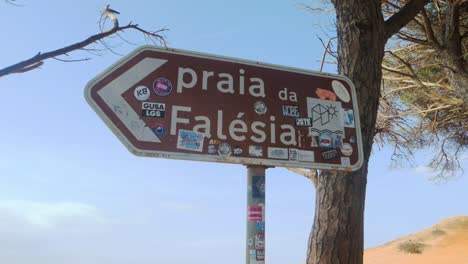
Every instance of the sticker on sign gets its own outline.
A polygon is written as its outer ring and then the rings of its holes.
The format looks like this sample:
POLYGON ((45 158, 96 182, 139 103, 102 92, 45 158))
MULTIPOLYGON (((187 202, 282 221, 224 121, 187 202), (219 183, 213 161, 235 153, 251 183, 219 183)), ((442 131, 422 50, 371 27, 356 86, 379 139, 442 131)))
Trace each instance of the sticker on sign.
POLYGON ((85 90, 85 97, 90 105, 129 150, 136 155, 188 160, 258 165, 340 170, 356 170, 361 166, 363 157, 359 117, 355 89, 350 80, 344 76, 336 75, 193 52, 144 46, 131 53, 89 82, 85 90), (163 124, 164 132, 153 128, 155 123, 163 124), (350 162, 340 162, 345 156, 350 162))

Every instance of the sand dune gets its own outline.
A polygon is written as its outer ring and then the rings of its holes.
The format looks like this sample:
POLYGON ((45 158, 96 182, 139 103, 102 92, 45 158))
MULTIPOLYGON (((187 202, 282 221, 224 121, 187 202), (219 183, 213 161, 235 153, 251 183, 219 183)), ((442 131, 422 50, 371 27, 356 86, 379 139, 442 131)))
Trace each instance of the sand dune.
POLYGON ((468 216, 459 216, 446 219, 435 225, 419 232, 390 242, 381 246, 365 250, 364 259, 364 264, 468 264, 468 216))

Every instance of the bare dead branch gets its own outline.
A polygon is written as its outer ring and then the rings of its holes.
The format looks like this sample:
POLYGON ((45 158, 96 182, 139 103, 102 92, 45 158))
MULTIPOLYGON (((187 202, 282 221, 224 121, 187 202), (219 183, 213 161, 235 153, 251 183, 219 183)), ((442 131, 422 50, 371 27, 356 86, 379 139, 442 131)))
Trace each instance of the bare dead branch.
POLYGON ((320 73, 323 69, 323 67, 325 62, 326 56, 326 54, 330 54, 332 56, 336 58, 336 57, 331 50, 331 43, 334 39, 338 38, 336 37, 330 38, 325 46, 323 39, 318 36, 317 36, 321 42, 323 47, 324 47, 324 50, 321 62, 320 71, 320 73))
POLYGON ((122 34, 117 33, 116 34, 121 40, 130 45, 137 45, 137 43, 134 43, 129 41, 122 36, 120 35, 122 34))
POLYGON ((297 3, 297 7, 301 9, 305 10, 311 13, 324 13, 322 12, 328 13, 333 12, 336 10, 332 7, 328 8, 316 7, 314 7, 307 5, 303 3, 299 3, 298 5, 297 3))
POLYGON ((54 57, 51 59, 53 59, 63 62, 76 62, 87 61, 91 59, 91 58, 75 59, 62 59, 54 57))
POLYGON ((122 56, 124 55, 119 53, 115 51, 114 50, 114 49, 107 44, 104 40, 105 39, 100 39, 99 42, 109 51, 114 54, 118 56, 122 56))
POLYGON ((57 59, 58 57, 77 50, 91 51, 91 49, 84 49, 88 46, 94 43, 102 43, 106 48, 112 52, 112 50, 103 40, 115 34, 128 30, 134 30, 144 34, 150 38, 159 40, 161 43, 166 44, 164 37, 160 33, 165 31, 168 29, 163 29, 155 31, 148 31, 143 29, 136 24, 130 23, 124 26, 120 26, 116 17, 115 16, 118 12, 109 8, 107 5, 101 17, 101 21, 105 21, 106 17, 113 21, 113 27, 110 29, 91 36, 84 40, 55 50, 43 53, 39 53, 28 59, 4 68, 0 70, 0 77, 15 73, 19 73, 29 71, 37 68, 43 64, 45 60, 53 58, 57 59))

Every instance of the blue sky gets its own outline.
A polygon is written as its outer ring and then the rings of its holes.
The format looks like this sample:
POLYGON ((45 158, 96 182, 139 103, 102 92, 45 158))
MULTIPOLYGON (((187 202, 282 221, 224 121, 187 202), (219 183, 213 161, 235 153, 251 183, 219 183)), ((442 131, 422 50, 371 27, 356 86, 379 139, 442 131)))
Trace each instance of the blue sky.
MULTIPOLYGON (((40 70, 0 78, 1 99, 0 114, 0 262, 13 264, 40 263, 90 263, 240 263, 244 261, 246 205, 246 170, 244 166, 135 157, 130 154, 87 104, 82 93, 87 82, 121 57, 105 51, 102 55, 81 63, 65 63, 48 60, 40 70)), ((316 36, 328 31, 319 27, 331 24, 326 16, 312 15, 300 9, 296 1, 188 1, 51 1, 21 1, 22 7, 0 3, 0 22, 3 26, 4 36, 0 44, 2 68, 40 52, 44 52, 78 41, 98 31, 99 13, 107 3, 120 12, 121 25, 132 21, 147 29, 171 28, 167 35, 170 47, 315 70, 319 69, 323 49, 316 36)), ((370 162, 365 227, 365 246, 371 247, 431 225, 446 217, 467 214, 468 182, 466 175, 439 186, 429 181, 430 173, 423 165, 430 151, 420 152, 413 168, 390 169, 390 149, 375 149, 370 162)), ((315 191, 310 181, 283 168, 267 169, 266 256, 268 263, 304 263, 307 241, 313 220, 315 191)), ((118 39, 113 39, 109 42, 118 52, 125 54, 136 48, 118 39)), ((124 33, 125 38, 139 44, 146 44, 140 34, 124 33)), ((90 56, 85 53, 73 53, 70 58, 78 59, 90 56)), ((333 64, 325 70, 335 71, 333 64)), ((466 154, 463 167, 468 168, 466 154)))

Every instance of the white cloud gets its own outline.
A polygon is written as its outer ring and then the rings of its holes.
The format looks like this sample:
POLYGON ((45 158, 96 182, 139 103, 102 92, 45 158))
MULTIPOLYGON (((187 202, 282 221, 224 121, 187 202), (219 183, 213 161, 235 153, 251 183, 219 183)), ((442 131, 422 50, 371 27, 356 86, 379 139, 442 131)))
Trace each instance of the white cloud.
POLYGON ((411 176, 421 176, 426 177, 431 176, 434 172, 430 167, 423 165, 416 165, 418 166, 401 168, 391 169, 390 171, 397 174, 405 177, 410 175, 411 176))
POLYGON ((182 211, 187 210, 191 210, 195 208, 196 207, 192 204, 184 202, 176 201, 163 201, 159 203, 160 207, 164 209, 176 210, 180 210, 182 211))
POLYGON ((21 223, 26 226, 44 228, 48 228, 85 222, 99 223, 103 223, 106 221, 104 217, 100 215, 96 207, 87 204, 75 202, 39 202, 23 200, 0 200, 0 218, 4 224, 7 222, 21 223))

